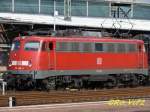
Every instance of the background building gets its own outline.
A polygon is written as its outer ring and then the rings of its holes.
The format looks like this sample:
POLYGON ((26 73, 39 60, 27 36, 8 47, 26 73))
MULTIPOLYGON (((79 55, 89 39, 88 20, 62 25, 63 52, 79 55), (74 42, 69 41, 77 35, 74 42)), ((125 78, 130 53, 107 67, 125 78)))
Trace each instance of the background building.
POLYGON ((93 28, 99 31, 104 31, 110 33, 114 35, 121 36, 125 34, 132 34, 132 36, 139 34, 149 34, 150 30, 150 1, 148 0, 0 0, 0 21, 1 25, 0 26, 1 38, 0 43, 11 43, 12 37, 16 36, 15 33, 28 30, 29 31, 34 29, 45 28, 50 28, 55 30, 74 28, 82 28, 89 29, 93 28), (13 35, 11 34, 13 30, 13 35), (11 35, 11 37, 8 36, 11 35))
POLYGON ((118 29, 127 30, 146 31, 150 32, 150 20, 149 22, 150 16, 150 5, 148 0, 0 0, 0 21, 1 23, 14 24, 32 24, 32 25, 36 24, 45 25, 53 25, 55 24, 61 26, 70 26, 94 28, 105 29, 118 29))

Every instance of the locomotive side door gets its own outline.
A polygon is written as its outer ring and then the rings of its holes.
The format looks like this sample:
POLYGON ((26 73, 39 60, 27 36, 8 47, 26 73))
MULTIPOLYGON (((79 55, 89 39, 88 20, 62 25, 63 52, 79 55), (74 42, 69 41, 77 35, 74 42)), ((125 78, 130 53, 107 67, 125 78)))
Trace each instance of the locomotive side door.
POLYGON ((139 65, 138 63, 139 67, 140 68, 144 68, 144 59, 143 48, 142 44, 138 44, 138 59, 139 65))
POLYGON ((50 70, 55 70, 56 69, 56 65, 55 52, 55 42, 53 41, 49 41, 51 42, 48 42, 47 46, 48 44, 48 56, 49 60, 48 58, 49 64, 48 66, 50 70))

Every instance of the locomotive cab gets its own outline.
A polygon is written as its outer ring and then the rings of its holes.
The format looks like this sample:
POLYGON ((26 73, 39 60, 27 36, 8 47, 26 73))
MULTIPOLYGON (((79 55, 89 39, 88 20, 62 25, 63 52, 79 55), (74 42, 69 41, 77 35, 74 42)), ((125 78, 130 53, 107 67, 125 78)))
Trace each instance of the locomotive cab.
POLYGON ((37 59, 38 58, 36 58, 39 52, 40 48, 40 41, 31 41, 17 40, 13 42, 10 55, 9 65, 9 69, 18 70, 31 70, 35 68, 37 68, 37 62, 36 64, 37 59))
POLYGON ((43 71, 50 70, 55 70, 56 66, 55 65, 56 63, 54 59, 55 57, 55 51, 54 53, 55 46, 53 41, 49 40, 40 40, 40 38, 34 37, 35 36, 28 38, 29 37, 23 38, 17 38, 13 41, 9 58, 9 62, 8 69, 9 73, 7 79, 8 80, 7 82, 10 82, 12 87, 12 82, 16 82, 14 84, 14 86, 18 85, 18 88, 25 88, 26 85, 28 89, 29 85, 30 86, 32 87, 36 81, 35 79, 41 79, 41 77, 36 77, 39 76, 35 74, 39 74, 43 71), (12 80, 13 79, 15 79, 16 80, 12 80), (11 80, 9 80, 8 79, 11 79, 11 80))
POLYGON ((9 75, 8 79, 11 79, 6 82, 15 82, 14 85, 15 86, 17 81, 17 85, 19 82, 19 84, 18 88, 22 87, 19 85, 25 86, 29 85, 33 85, 34 74, 35 70, 37 70, 39 65, 38 62, 38 57, 40 53, 41 47, 41 42, 40 40, 28 39, 21 38, 17 38, 13 41, 10 54, 9 59, 8 69, 10 74, 9 75), (13 76, 15 80, 12 80, 12 79, 13 76), (22 83, 24 84, 21 84, 22 83), (25 85, 26 84, 28 85, 25 85))

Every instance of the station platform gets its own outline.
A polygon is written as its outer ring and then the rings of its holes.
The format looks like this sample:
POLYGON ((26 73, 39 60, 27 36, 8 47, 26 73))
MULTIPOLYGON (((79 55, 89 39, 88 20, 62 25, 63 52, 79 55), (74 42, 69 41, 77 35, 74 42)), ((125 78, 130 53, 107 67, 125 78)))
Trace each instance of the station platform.
POLYGON ((115 100, 112 102, 111 100, 109 101, 89 102, 77 103, 56 104, 40 105, 25 106, 11 107, 0 107, 0 112, 33 112, 150 112, 150 100, 144 99, 129 99, 127 100, 115 100), (119 103, 116 103, 117 102, 119 103))

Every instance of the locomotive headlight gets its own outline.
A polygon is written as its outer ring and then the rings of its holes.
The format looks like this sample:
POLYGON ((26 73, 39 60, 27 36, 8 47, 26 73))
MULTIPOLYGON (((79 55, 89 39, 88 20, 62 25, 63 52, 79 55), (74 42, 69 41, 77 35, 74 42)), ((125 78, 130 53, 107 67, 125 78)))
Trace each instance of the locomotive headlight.
POLYGON ((27 66, 31 67, 32 65, 31 60, 27 61, 23 61, 19 62, 22 64, 19 65, 23 66, 27 66))

